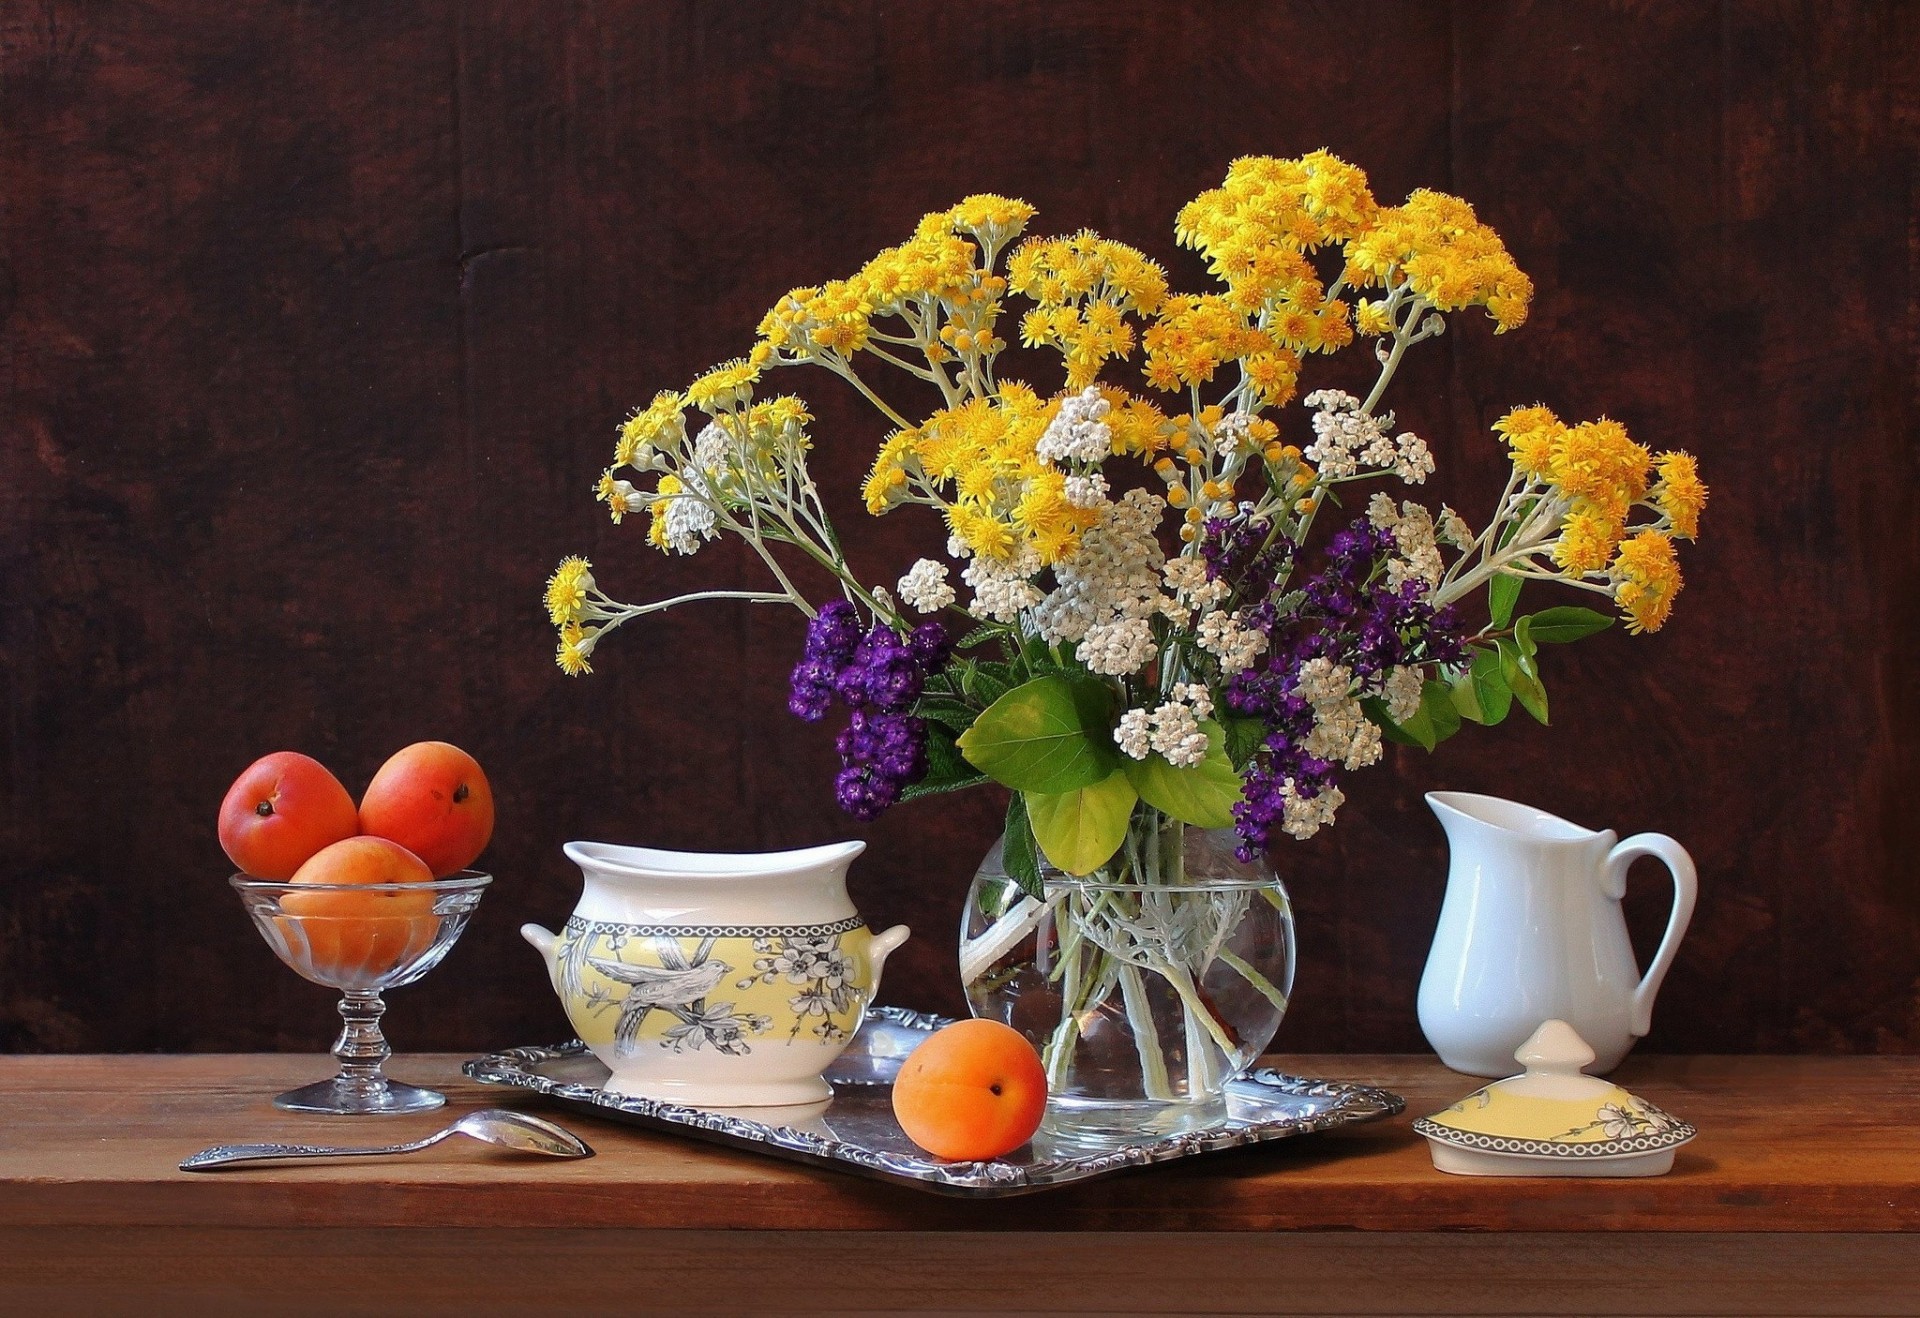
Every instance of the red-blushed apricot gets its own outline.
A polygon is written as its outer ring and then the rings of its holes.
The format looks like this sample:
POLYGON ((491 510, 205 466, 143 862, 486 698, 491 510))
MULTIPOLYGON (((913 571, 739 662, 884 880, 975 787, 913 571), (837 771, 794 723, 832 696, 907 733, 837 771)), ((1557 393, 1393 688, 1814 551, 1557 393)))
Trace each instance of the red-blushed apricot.
POLYGON ((903 1064, 892 1090, 893 1111, 904 1132, 921 1148, 938 1157, 953 1160, 979 1160, 999 1157, 1025 1144, 1038 1128, 1045 1111, 1047 1084, 1040 1056, 1022 1034, 999 1022, 977 1018, 948 1025, 920 1044, 903 1064))
POLYGON ((247 768, 233 783, 222 802, 218 818, 218 836, 224 852, 239 870, 258 879, 287 880, 315 853, 360 831, 354 801, 334 775, 316 760, 299 752, 285 751, 265 755, 247 768))
POLYGON ((447 742, 418 742, 397 752, 378 770, 359 804, 359 831, 395 841, 418 855, 438 878, 448 876, 469 866, 487 846, 494 826, 494 804, 489 782, 472 756, 447 742))
POLYGON ((290 947, 307 949, 307 959, 317 979, 341 986, 369 985, 426 952, 437 931, 439 917, 433 914, 434 893, 427 891, 353 891, 325 885, 370 885, 429 882, 433 877, 424 862, 400 845, 382 838, 361 836, 345 839, 318 852, 291 877, 293 886, 316 885, 312 891, 289 891, 281 897, 279 922, 290 947))

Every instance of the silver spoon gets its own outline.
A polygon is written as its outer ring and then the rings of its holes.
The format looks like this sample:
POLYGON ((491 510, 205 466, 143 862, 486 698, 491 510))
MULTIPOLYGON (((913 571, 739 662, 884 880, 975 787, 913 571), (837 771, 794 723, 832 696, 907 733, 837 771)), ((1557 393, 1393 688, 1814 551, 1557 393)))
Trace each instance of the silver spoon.
POLYGON ((271 1143, 220 1145, 196 1153, 179 1164, 181 1171, 202 1171, 234 1164, 322 1158, 374 1156, 418 1152, 457 1134, 518 1151, 562 1158, 592 1157, 593 1150, 575 1135, 552 1123, 529 1114, 503 1109, 483 1109, 468 1113, 436 1133, 413 1142, 381 1147, 335 1147, 271 1143))

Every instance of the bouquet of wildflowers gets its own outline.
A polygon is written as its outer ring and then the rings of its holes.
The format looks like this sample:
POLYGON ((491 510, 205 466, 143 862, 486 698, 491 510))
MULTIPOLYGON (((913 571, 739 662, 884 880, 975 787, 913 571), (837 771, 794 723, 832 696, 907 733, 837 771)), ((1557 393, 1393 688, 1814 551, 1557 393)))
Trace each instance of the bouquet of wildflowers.
POLYGON ((652 545, 686 555, 723 533, 750 545, 770 579, 763 590, 714 590, 633 606, 605 595, 580 557, 562 562, 546 590, 562 669, 583 674, 604 635, 637 617, 697 598, 791 603, 812 619, 792 680, 792 712, 815 722, 841 707, 839 805, 862 820, 918 795, 996 782, 1010 789, 1008 871, 1038 892, 1040 862, 1083 876, 1113 863, 1137 817, 1238 830, 1242 857, 1333 822, 1343 774, 1378 761, 1384 739, 1432 747, 1464 722, 1498 723, 1515 703, 1546 721, 1538 648, 1599 631, 1612 619, 1588 608, 1516 609, 1526 582, 1551 582, 1607 597, 1636 632, 1660 628, 1682 583, 1673 541, 1694 537, 1706 492, 1687 453, 1652 454, 1611 419, 1567 423, 1543 406, 1517 407, 1492 427, 1511 451, 1512 475, 1478 531, 1456 511, 1353 486, 1422 484, 1435 465, 1427 444, 1381 405, 1404 355, 1469 308, 1483 308, 1499 334, 1524 322, 1532 285, 1465 200, 1421 189, 1397 207, 1377 203, 1361 170, 1321 151, 1297 159, 1245 158, 1178 214, 1176 238, 1204 258, 1216 287, 1176 294, 1155 261, 1097 233, 1021 239, 1034 210, 1022 201, 980 194, 934 215, 849 278, 792 290, 765 315, 752 351, 656 398, 626 421, 597 494, 616 522, 643 513, 652 545), (945 553, 917 559, 888 587, 856 579, 808 467, 810 414, 799 396, 766 392, 769 377, 792 366, 823 367, 874 405, 886 427, 862 494, 870 514, 923 507, 941 523, 945 553), (1289 418, 1309 357, 1368 343, 1379 368, 1366 397, 1320 388, 1289 418), (1013 332, 1026 347, 1058 351, 1065 380, 1047 390, 998 369, 1013 332), (788 575, 794 558, 810 559, 837 579, 837 597, 810 601, 788 575), (930 413, 890 400, 884 370, 910 376, 930 413))

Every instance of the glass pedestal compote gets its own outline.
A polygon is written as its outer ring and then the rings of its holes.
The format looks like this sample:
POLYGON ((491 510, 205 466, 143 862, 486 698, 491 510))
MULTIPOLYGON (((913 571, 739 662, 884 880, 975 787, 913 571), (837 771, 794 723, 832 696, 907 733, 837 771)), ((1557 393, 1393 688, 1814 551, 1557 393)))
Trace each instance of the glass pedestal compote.
POLYGON ((336 1077, 280 1094, 272 1102, 282 1110, 337 1115, 417 1112, 443 1106, 444 1094, 389 1080, 382 1068, 391 1051, 380 1025, 384 991, 417 981, 442 960, 464 929, 492 876, 476 871, 464 871, 448 877, 424 882, 354 885, 267 881, 240 874, 230 878, 261 933, 281 960, 307 980, 339 991, 343 1030, 332 1050, 341 1067, 336 1077))

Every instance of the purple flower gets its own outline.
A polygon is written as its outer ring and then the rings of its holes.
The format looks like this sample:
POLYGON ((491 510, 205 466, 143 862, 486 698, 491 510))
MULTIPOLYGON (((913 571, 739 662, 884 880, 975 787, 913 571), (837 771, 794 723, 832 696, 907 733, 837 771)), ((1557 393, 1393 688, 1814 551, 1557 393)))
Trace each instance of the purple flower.
POLYGON ((837 600, 822 609, 809 627, 805 655, 793 671, 789 707, 799 717, 815 722, 824 717, 835 696, 851 711, 849 721, 835 741, 843 766, 834 786, 840 808, 857 818, 868 821, 896 802, 904 790, 926 773, 926 726, 909 712, 923 691, 927 677, 947 661, 952 646, 938 623, 926 622, 904 639, 882 622, 862 636, 853 606, 837 600))
MULTIPOLYGON (((1309 801, 1337 785, 1339 766, 1306 754, 1304 748, 1315 727, 1312 704, 1294 693, 1303 664, 1320 657, 1350 669, 1363 692, 1377 692, 1394 666, 1459 663, 1466 651, 1453 610, 1433 608, 1426 583, 1414 577, 1392 586, 1383 564, 1397 549, 1392 533, 1361 517, 1329 538, 1325 566, 1303 585, 1300 606, 1283 615, 1275 603, 1282 572, 1248 610, 1248 621, 1269 637, 1269 647, 1260 662, 1227 681, 1224 701, 1235 714, 1260 718, 1267 735, 1243 775, 1243 800, 1234 809, 1242 859, 1251 860, 1285 821, 1287 796, 1309 801)), ((1231 552, 1235 530, 1229 525, 1218 534, 1225 554, 1231 552)))

